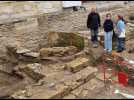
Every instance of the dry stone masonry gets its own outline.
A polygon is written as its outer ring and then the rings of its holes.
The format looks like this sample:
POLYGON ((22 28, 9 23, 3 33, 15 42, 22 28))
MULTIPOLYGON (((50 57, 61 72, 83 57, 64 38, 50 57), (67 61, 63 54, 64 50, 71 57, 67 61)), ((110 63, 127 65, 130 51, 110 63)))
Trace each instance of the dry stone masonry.
MULTIPOLYGON (((103 49, 103 45, 101 45, 97 48, 92 48, 92 44, 89 37, 91 33, 86 28, 86 23, 87 19, 88 11, 83 11, 73 12, 68 9, 62 9, 61 2, 59 1, 23 1, 19 2, 15 1, 4 1, 0 3, 0 65, 0 98, 26 99, 82 99, 97 98, 99 94, 103 92, 105 88, 105 84, 103 82, 103 74, 98 72, 98 68, 95 67, 96 63, 99 62, 100 58, 104 52, 103 49)), ((121 13, 127 16, 131 16, 133 12, 133 6, 118 7, 113 9, 112 4, 109 9, 112 14, 121 13)), ((127 34, 128 37, 132 36, 133 21, 129 21, 129 26, 130 30, 128 30, 129 34, 127 34)), ((106 13, 105 9, 101 9, 101 6, 99 10, 103 21, 106 13)), ((127 44, 129 49, 131 46, 131 42, 129 37, 127 44)), ((127 56, 130 57, 133 53, 131 48, 131 54, 127 56)), ((133 20, 132 16, 129 19, 133 20)), ((126 55, 123 56, 127 57, 126 55)))

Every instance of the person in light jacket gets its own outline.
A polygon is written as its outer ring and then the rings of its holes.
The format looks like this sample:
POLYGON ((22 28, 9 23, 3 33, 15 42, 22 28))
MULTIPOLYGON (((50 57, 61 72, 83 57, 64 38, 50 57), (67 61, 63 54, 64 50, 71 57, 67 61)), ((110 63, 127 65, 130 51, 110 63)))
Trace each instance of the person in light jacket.
POLYGON ((125 31, 126 23, 122 15, 117 15, 117 26, 116 24, 117 32, 117 52, 123 52, 121 51, 125 50, 125 36, 126 38, 125 31))

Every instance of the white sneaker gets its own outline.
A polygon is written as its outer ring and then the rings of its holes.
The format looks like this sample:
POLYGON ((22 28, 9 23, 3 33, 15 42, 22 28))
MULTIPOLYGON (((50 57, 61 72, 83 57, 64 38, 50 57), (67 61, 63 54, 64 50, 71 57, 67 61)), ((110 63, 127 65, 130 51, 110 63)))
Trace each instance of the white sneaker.
POLYGON ((97 48, 98 46, 98 44, 93 44, 93 48, 97 48))
POLYGON ((104 49, 104 51, 107 51, 107 49, 104 49))

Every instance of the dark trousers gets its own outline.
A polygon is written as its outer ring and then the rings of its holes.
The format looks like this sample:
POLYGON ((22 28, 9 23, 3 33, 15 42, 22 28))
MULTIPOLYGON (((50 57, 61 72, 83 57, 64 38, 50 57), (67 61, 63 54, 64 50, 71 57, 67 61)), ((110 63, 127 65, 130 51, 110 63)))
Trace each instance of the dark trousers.
POLYGON ((117 37, 117 50, 121 51, 125 49, 125 38, 121 38, 117 37))
POLYGON ((93 29, 89 30, 91 31, 91 41, 94 43, 98 42, 98 29, 93 29))

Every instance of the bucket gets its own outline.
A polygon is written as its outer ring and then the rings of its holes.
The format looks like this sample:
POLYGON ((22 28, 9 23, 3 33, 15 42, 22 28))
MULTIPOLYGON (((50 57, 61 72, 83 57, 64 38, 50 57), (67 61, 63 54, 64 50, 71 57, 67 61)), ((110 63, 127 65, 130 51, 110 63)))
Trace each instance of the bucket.
POLYGON ((118 82, 123 85, 126 86, 128 82, 128 75, 126 73, 122 72, 118 72, 118 82))

